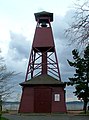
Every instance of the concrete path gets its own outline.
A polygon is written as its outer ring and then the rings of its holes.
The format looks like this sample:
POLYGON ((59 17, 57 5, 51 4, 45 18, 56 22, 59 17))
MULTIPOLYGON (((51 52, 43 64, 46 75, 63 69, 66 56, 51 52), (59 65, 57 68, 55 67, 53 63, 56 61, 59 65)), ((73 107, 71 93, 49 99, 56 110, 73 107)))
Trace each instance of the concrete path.
POLYGON ((79 115, 73 115, 69 114, 71 115, 65 114, 61 114, 53 115, 49 114, 41 115, 22 115, 16 114, 18 115, 14 115, 10 114, 12 115, 8 114, 4 114, 3 117, 5 117, 9 119, 10 120, 89 120, 89 116, 79 115))

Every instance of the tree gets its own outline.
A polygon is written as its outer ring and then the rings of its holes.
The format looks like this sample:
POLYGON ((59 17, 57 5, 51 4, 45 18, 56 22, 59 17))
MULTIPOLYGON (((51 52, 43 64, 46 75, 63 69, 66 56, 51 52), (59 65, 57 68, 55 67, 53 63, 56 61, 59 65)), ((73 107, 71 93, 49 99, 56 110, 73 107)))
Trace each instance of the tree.
MULTIPOLYGON (((76 43, 79 45, 86 45, 86 47, 89 43, 89 2, 87 2, 89 1, 85 2, 82 4, 79 3, 75 4, 74 11, 75 9, 75 12, 73 16, 73 22, 70 24, 68 29, 66 29, 66 35, 69 39, 71 44, 76 43)), ((77 1, 80 2, 78 1, 82 2, 80 0, 77 1)))
POLYGON ((16 76, 15 72, 9 72, 6 67, 6 65, 4 65, 4 61, 3 57, 0 56, 0 116, 1 118, 2 108, 2 101, 6 100, 11 94, 13 91, 12 90, 13 86, 10 82, 11 79, 15 76, 16 76))
POLYGON ((68 82, 68 85, 74 85, 76 91, 74 93, 76 94, 74 95, 78 97, 78 98, 83 100, 84 102, 84 110, 86 114, 87 103, 89 102, 89 44, 84 51, 84 53, 81 57, 80 55, 78 51, 79 50, 74 49, 72 52, 74 61, 72 62, 68 60, 67 60, 70 66, 75 68, 74 78, 73 76, 73 78, 69 78, 70 82, 68 82))

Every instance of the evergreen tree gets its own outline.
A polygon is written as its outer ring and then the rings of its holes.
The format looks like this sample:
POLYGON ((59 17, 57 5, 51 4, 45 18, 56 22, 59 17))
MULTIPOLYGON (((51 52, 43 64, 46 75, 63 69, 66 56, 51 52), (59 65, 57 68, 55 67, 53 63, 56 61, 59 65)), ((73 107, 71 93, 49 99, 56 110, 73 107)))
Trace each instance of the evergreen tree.
POLYGON ((78 50, 75 49, 72 51, 74 62, 72 62, 68 60, 67 60, 69 64, 71 67, 75 67, 75 71, 74 76, 75 77, 69 78, 70 82, 68 82, 68 85, 73 85, 75 88, 75 93, 74 91, 75 95, 75 96, 79 97, 78 98, 83 100, 84 102, 84 110, 86 114, 87 104, 89 101, 89 44, 84 51, 83 56, 81 57, 78 51, 78 50))

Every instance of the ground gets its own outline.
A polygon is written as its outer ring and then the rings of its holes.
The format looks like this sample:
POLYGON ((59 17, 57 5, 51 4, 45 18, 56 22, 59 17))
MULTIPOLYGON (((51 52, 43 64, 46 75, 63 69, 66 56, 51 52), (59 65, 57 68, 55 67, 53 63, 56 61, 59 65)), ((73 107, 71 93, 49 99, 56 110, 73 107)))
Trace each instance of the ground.
POLYGON ((4 114, 2 115, 10 120, 89 120, 89 115, 79 114, 81 111, 68 111, 68 113, 66 114, 62 114, 56 113, 58 114, 51 114, 53 113, 49 114, 44 114, 46 113, 42 114, 34 114, 36 113, 32 114, 23 114, 13 113, 15 112, 9 113, 4 114))

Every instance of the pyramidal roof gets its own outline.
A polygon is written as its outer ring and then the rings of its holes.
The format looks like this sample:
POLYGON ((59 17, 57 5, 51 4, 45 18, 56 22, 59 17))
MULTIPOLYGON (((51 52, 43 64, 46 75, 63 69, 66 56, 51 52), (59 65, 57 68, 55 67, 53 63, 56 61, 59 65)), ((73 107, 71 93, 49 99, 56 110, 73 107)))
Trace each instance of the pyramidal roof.
POLYGON ((65 86, 65 83, 62 82, 49 75, 45 74, 44 75, 40 75, 31 79, 20 84, 21 86, 28 85, 61 85, 65 86))
POLYGON ((34 13, 36 21, 38 20, 36 19, 39 19, 41 17, 49 17, 50 18, 50 22, 54 21, 53 20, 53 13, 48 12, 44 11, 41 12, 35 13, 34 13))

